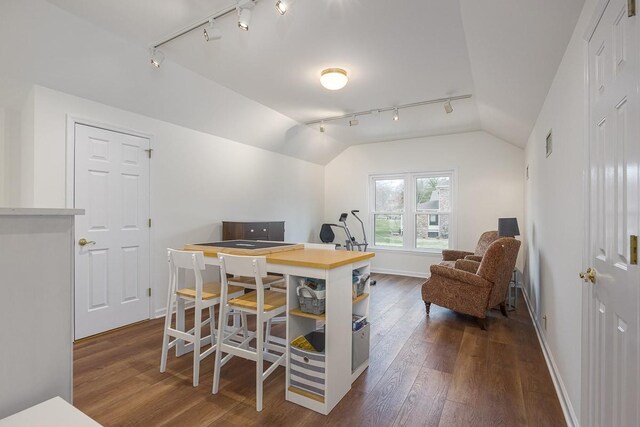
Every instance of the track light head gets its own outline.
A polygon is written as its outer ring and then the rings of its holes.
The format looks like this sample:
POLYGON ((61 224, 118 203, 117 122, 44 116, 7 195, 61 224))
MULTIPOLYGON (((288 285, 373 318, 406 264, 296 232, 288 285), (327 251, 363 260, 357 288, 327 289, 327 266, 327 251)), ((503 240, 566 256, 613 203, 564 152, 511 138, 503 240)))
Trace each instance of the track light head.
POLYGON ((394 121, 398 121, 399 119, 399 112, 398 108, 394 108, 393 113, 393 119, 394 121))
POLYGON ((159 68, 164 60, 164 53, 158 49, 156 48, 153 48, 149 49, 150 58, 150 62, 154 67, 159 68))
POLYGON ((444 108, 446 113, 449 114, 453 112, 453 108, 450 100, 449 100, 444 103, 444 108))
POLYGON ((284 0, 277 0, 275 4, 275 7, 277 11, 280 15, 284 15, 287 11, 288 7, 288 2, 284 0))
POLYGON ((355 115, 353 115, 351 120, 349 122, 349 126, 354 127, 352 126, 357 126, 359 123, 359 121, 357 120, 355 115))
POLYGON ((238 26, 242 31, 248 31, 251 19, 252 9, 255 5, 254 0, 239 0, 237 4, 238 18, 238 26))
POLYGON ((324 121, 323 120, 320 124, 319 131, 322 133, 326 132, 325 131, 324 121))
POLYGON ((206 41, 214 40, 218 40, 222 38, 222 32, 218 27, 214 19, 212 17, 208 23, 203 30, 203 36, 206 41))

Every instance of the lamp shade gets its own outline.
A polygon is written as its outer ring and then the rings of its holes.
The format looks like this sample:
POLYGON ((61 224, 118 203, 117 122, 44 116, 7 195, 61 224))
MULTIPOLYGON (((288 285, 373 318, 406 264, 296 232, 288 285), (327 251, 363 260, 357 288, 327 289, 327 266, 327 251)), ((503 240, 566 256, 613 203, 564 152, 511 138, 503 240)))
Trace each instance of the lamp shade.
POLYGON ((501 237, 510 237, 519 236, 520 234, 518 225, 517 218, 498 218, 498 235, 501 237))

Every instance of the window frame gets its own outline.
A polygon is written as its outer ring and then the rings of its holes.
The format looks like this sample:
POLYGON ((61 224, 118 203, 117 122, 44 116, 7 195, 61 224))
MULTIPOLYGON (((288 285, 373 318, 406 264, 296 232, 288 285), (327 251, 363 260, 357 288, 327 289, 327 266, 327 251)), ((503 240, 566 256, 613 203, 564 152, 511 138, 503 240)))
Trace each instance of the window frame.
POLYGON ((448 170, 378 174, 370 174, 368 182, 369 190, 369 210, 368 233, 370 237, 370 248, 379 251, 431 253, 436 254, 441 254, 442 250, 438 249, 417 247, 417 219, 419 214, 449 214, 449 248, 457 247, 457 219, 456 215, 457 197, 457 172, 454 168, 448 170), (379 212, 375 210, 376 189, 375 182, 381 180, 389 180, 392 179, 404 179, 404 193, 403 220, 402 246, 387 246, 375 244, 375 215, 388 212, 379 212), (435 212, 428 210, 417 210, 417 179, 448 176, 450 180, 450 207, 449 211, 435 212))

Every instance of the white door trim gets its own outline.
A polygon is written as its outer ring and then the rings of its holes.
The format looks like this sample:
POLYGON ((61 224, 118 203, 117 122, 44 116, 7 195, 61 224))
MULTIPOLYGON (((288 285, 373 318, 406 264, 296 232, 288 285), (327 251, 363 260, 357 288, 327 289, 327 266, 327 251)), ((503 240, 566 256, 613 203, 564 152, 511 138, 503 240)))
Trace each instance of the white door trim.
MULTIPOLYGON (((130 135, 145 138, 149 140, 149 148, 152 149, 154 140, 153 135, 151 134, 109 124, 95 120, 84 118, 70 114, 66 114, 66 142, 65 146, 66 152, 66 176, 65 185, 66 189, 65 204, 65 208, 75 209, 75 128, 77 124, 89 126, 106 130, 130 135)), ((153 303, 155 290, 152 286, 151 276, 153 269, 153 257, 151 257, 154 228, 149 229, 149 274, 147 287, 151 288, 152 296, 149 300, 148 311, 148 319, 153 318, 153 303)), ((152 219, 152 203, 151 180, 152 170, 151 163, 149 163, 149 214, 152 219)), ((72 336, 75 336, 75 308, 74 311, 74 316, 72 336)), ((72 301, 75 301, 75 287, 72 291, 72 301)), ((75 267, 72 273, 75 275, 75 267)))

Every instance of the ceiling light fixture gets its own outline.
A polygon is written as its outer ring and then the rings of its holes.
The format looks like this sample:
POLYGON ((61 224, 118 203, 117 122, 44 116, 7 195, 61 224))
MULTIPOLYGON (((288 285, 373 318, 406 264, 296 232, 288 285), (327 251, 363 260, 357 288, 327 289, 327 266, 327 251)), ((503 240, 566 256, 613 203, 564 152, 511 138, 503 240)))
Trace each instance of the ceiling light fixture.
POLYGON ((451 104, 451 99, 448 99, 444 104, 444 108, 446 113, 449 114, 453 112, 453 108, 451 104))
POLYGON ((238 27, 242 30, 249 31, 249 27, 252 13, 251 9, 255 6, 254 0, 239 0, 237 4, 238 16, 238 27))
POLYGON ((433 104, 445 104, 445 109, 448 113, 453 112, 453 108, 450 105, 452 101, 462 100, 471 98, 472 94, 467 94, 446 98, 442 98, 423 101, 408 104, 398 105, 382 108, 378 108, 356 112, 339 116, 326 117, 304 123, 308 126, 323 123, 351 118, 349 125, 353 126, 358 124, 357 116, 370 115, 374 116, 384 112, 392 111, 394 120, 399 120, 399 110, 433 104))
POLYGON ((347 72, 343 69, 339 68, 328 68, 321 71, 320 81, 323 87, 329 90, 338 90, 343 88, 347 84, 348 80, 347 72))
POLYGON ((359 122, 356 118, 356 115, 353 115, 351 120, 349 122, 349 126, 354 127, 352 126, 356 126, 360 123, 359 122))
POLYGON ((284 15, 287 12, 288 6, 287 2, 283 0, 277 0, 275 4, 275 7, 277 11, 280 15, 284 15))
POLYGON ((206 41, 214 40, 218 40, 222 38, 222 32, 218 27, 214 19, 211 17, 207 26, 203 30, 203 36, 206 41))
POLYGON ((160 50, 156 48, 152 48, 149 50, 150 58, 150 63, 157 68, 159 68, 164 60, 164 53, 160 50))
POLYGON ((324 122, 321 122, 320 125, 319 129, 322 134, 323 132, 324 134, 325 130, 324 122))

